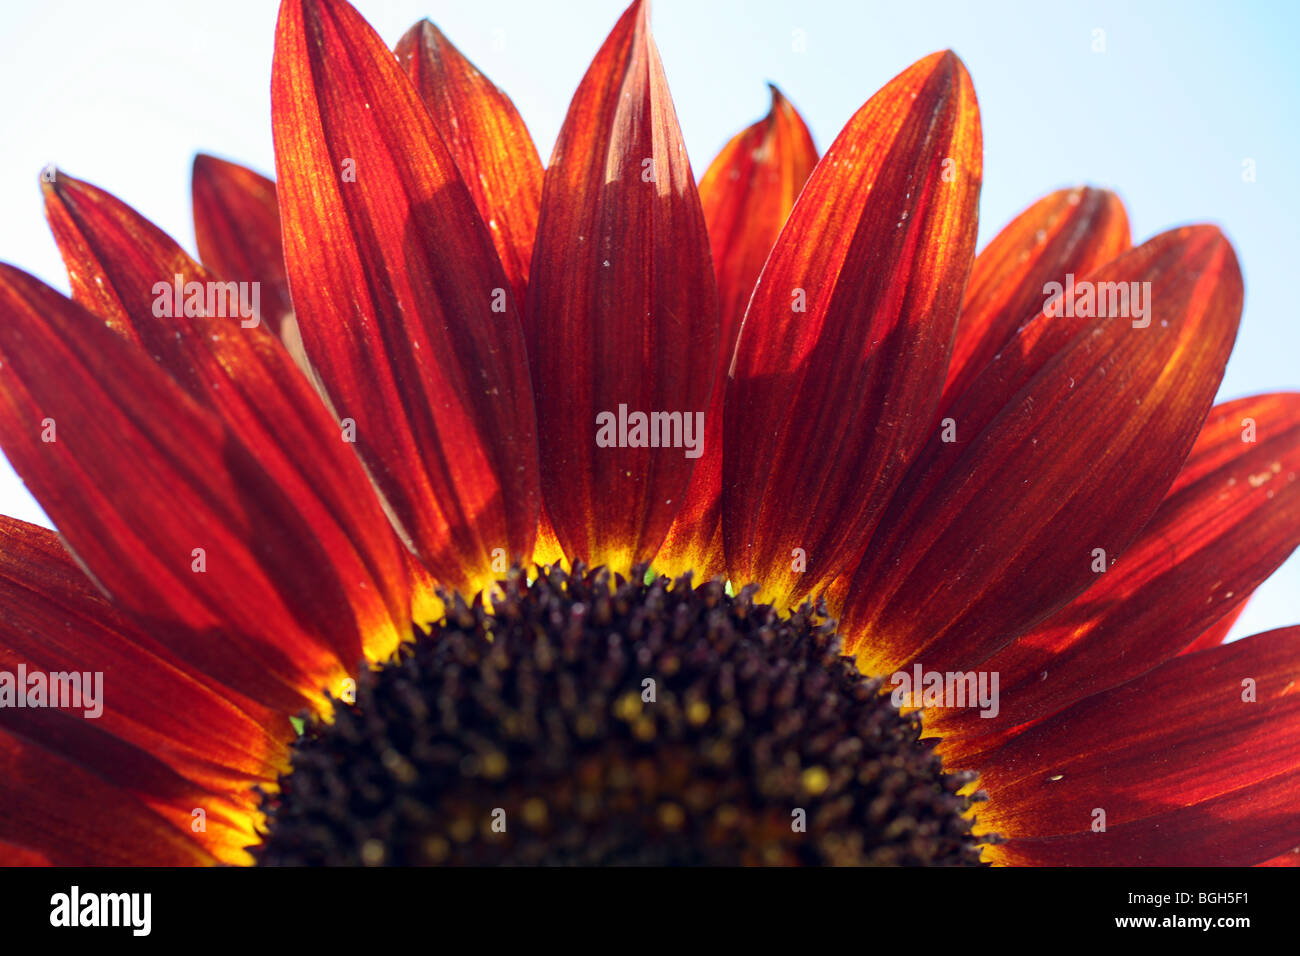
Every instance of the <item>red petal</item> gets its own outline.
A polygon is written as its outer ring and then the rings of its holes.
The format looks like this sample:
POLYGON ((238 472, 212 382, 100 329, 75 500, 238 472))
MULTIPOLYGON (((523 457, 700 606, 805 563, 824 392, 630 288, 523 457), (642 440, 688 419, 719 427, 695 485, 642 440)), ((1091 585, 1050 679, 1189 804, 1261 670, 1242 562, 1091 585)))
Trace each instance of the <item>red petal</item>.
POLYGON ((302 338, 341 418, 355 422, 356 447, 430 571, 445 584, 471 593, 491 581, 494 550, 511 557, 531 555, 538 511, 535 425, 522 330, 493 242, 425 106, 390 51, 351 6, 339 0, 285 0, 279 13, 272 85, 273 122, 287 267, 302 338))
POLYGON ((201 261, 216 274, 230 280, 261 283, 261 315, 277 335, 284 317, 293 312, 284 265, 277 195, 273 181, 243 166, 200 153, 195 157, 192 174, 192 191, 196 241, 201 261))
POLYGON ((1279 856, 1255 865, 1265 867, 1300 867, 1300 845, 1290 849, 1285 853, 1279 856))
POLYGON ((1300 393, 1261 396, 1230 402, 1213 410, 1188 460, 1196 470, 1205 456, 1221 462, 1218 467, 1170 495, 1129 549, 1078 598, 981 665, 1000 674, 1002 705, 997 719, 981 719, 969 711, 939 711, 935 724, 944 735, 996 732, 1048 715, 1085 696, 1123 683, 1174 656, 1206 630, 1208 624, 1233 609, 1284 562, 1300 541, 1300 393), (1242 419, 1254 420, 1256 442, 1242 442, 1242 419), (1224 445, 1232 449, 1230 459, 1221 453, 1224 445))
POLYGON ((1042 310, 1046 283, 1064 281, 1067 272, 1083 277, 1130 249, 1129 225, 1121 200, 1111 192, 1089 188, 1056 191, 1033 204, 1002 230, 976 258, 965 296, 945 385, 944 404, 965 391, 984 368, 1014 338, 1019 328, 1042 310))
POLYGON ((53 531, 0 516, 0 660, 45 672, 85 671, 102 673, 110 697, 95 725, 110 734, 154 754, 181 773, 210 790, 224 790, 256 783, 271 784, 288 765, 287 741, 294 735, 288 721, 239 701, 233 693, 194 671, 140 630, 138 624, 103 598, 63 549, 53 531))
POLYGON ((323 518, 316 509, 306 515, 232 431, 192 399, 151 360, 95 316, 18 270, 0 265, 0 447, 76 553, 118 603, 148 622, 149 632, 180 657, 263 704, 290 712, 323 702, 318 689, 337 686, 359 658, 359 632, 378 631, 377 621, 357 620, 338 596, 346 586, 309 521, 323 518))
POLYGON ((705 436, 697 421, 704 418, 718 354, 717 296, 702 211, 656 47, 650 37, 646 7, 638 0, 622 16, 595 58, 574 97, 546 174, 526 313, 536 392, 546 511, 568 556, 623 571, 654 556, 681 504, 695 463, 686 444, 688 424, 693 445, 705 436), (635 414, 677 415, 678 429, 664 436, 669 447, 630 447, 637 439, 635 414), (605 415, 618 419, 621 408, 628 417, 627 435, 605 434, 605 415), (606 436, 620 447, 599 447, 606 436))
POLYGON ((0 866, 9 867, 29 867, 49 866, 53 863, 46 854, 39 851, 33 850, 11 843, 0 841, 0 866))
POLYGON ((543 182, 543 167, 527 128, 511 100, 458 51, 432 22, 423 19, 403 36, 394 51, 429 110, 491 236, 519 304, 524 303, 543 182))
POLYGON ((980 825, 1012 839, 1009 844, 992 848, 994 860, 1016 862, 1247 865, 1277 856, 1295 845, 1300 803, 1300 627, 1290 627, 1173 660, 1129 683, 1088 699, 1018 735, 981 768, 980 784, 991 796, 979 813, 980 825), (1096 809, 1105 810, 1106 832, 1091 832, 1096 809))
MULTIPOLYGON (((714 159, 700 180, 699 195, 709 235, 717 278, 724 345, 732 343, 763 266, 803 188, 818 162, 818 153, 808 129, 795 107, 775 86, 770 85, 771 105, 767 115, 732 138, 714 159)), ((729 365, 731 348, 723 347, 729 365)))
MULTIPOLYGON (((151 752, 116 738, 96 720, 84 718, 82 711, 70 712, 48 708, 17 707, 0 709, 0 733, 14 734, 28 749, 35 747, 96 776, 102 787, 110 787, 131 795, 223 863, 252 864, 247 848, 261 842, 256 829, 264 817, 257 809, 222 792, 209 790, 180 775, 151 752), (200 830, 191 829, 195 819, 204 821, 200 830)), ((47 804, 60 798, 48 792, 44 800, 35 800, 28 791, 10 797, 5 783, 0 783, 0 799, 8 814, 44 815, 47 804)), ((32 671, 17 671, 18 662, 6 660, 0 662, 31 680, 32 671)), ((115 689, 108 685, 103 693, 111 696, 115 689)))
POLYGON ((1202 225, 1165 233, 1090 275, 1084 282, 1150 282, 1145 328, 1129 318, 1067 319, 1040 313, 950 409, 958 430, 937 482, 927 473, 924 494, 905 488, 854 577, 845 614, 861 664, 873 673, 888 673, 912 660, 968 671, 1094 583, 1093 564, 1101 548, 1109 565, 1129 544, 1153 514, 1186 457, 1207 414, 1237 331, 1243 284, 1232 247, 1215 228, 1202 225))
POLYGON ((1230 611, 1207 629, 1195 640, 1181 651, 1180 654, 1187 654, 1217 646, 1223 643, 1244 610, 1249 600, 1242 600, 1230 611))
POLYGON ((899 75, 857 112, 822 159, 806 185, 762 273, 740 332, 726 397, 723 528, 731 580, 762 583, 764 597, 782 604, 816 591, 856 562, 907 462, 924 440, 942 385, 962 293, 973 258, 981 168, 981 135, 974 92, 963 64, 950 52, 929 56, 899 75), (807 571, 796 570, 795 549, 806 555, 807 571))
POLYGON ((147 807, 142 801, 60 754, 8 730, 0 729, 0 804, 5 808, 0 817, 0 843, 18 847, 21 859, 28 863, 37 855, 54 865, 107 866, 149 865, 154 866, 209 865, 216 861, 197 842, 147 807))
POLYGON ((703 456, 697 463, 682 507, 654 563, 657 570, 672 576, 694 569, 700 579, 726 573, 720 522, 722 470, 723 412, 727 373, 739 324, 765 261, 818 158, 812 138, 798 112, 775 86, 771 86, 771 108, 767 116, 735 136, 720 152, 699 182, 700 199, 710 238, 719 292, 722 344, 707 416, 703 456))
MULTIPOLYGON (((61 173, 54 183, 44 183, 48 215, 69 270, 75 298, 134 340, 199 401, 215 410, 272 476, 281 493, 294 502, 335 571, 335 599, 317 583, 307 590, 299 614, 304 621, 315 617, 319 634, 347 634, 339 625, 355 614, 367 652, 376 660, 390 655, 409 623, 409 599, 398 545, 366 475, 336 423, 282 345, 259 323, 247 329, 226 303, 213 303, 212 314, 192 315, 187 291, 183 307, 174 298, 176 275, 188 291, 191 282, 211 290, 215 276, 189 258, 171 239, 114 196, 61 173)), ((353 631, 339 647, 342 660, 350 666, 360 658, 353 631)))

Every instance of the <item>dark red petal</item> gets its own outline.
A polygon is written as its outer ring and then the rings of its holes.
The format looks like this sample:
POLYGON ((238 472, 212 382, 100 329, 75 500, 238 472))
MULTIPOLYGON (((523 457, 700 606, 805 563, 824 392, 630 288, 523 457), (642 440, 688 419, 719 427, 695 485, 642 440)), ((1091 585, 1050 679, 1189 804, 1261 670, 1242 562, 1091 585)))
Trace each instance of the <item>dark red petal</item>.
MULTIPOLYGON (((221 862, 248 865, 254 861, 246 849, 260 841, 257 830, 264 817, 258 810, 220 790, 212 791, 183 776, 147 750, 115 737, 97 720, 84 718, 83 712, 31 707, 0 709, 0 733, 14 734, 27 748, 36 747, 52 757, 67 761, 79 769, 93 774, 105 785, 135 798, 221 862), (196 818, 203 820, 200 830, 192 828, 196 818)), ((51 779, 45 799, 27 807, 15 807, 8 801, 4 783, 0 783, 0 799, 7 813, 29 813, 39 817, 45 804, 58 799, 56 786, 51 779)), ((104 695, 131 693, 130 688, 105 686, 104 695)), ((31 794, 19 794, 12 803, 33 803, 31 794)), ((6 667, 16 674, 18 661, 0 660, 6 667)), ((30 679, 31 669, 21 672, 30 679)))
POLYGON ((680 507, 696 460, 686 442, 699 447, 718 350, 717 296, 704 219, 659 56, 649 31, 647 7, 638 0, 620 18, 576 91, 546 174, 526 314, 537 401, 543 484, 547 514, 568 556, 626 572, 633 563, 653 558, 680 507), (664 425, 666 447, 630 447, 638 439, 632 415, 676 415, 675 431, 664 425), (626 436, 617 434, 621 408, 630 422, 626 436), (605 434, 606 415, 614 420, 613 430, 605 434))
POLYGON ((4 841, 0 841, 0 866, 9 867, 33 867, 53 865, 48 855, 40 851, 34 850, 4 841))
POLYGON ((1242 279, 1232 247, 1215 227, 1199 226, 1168 232, 1124 255, 1081 282, 1150 282, 1146 320, 1126 317, 1067 320, 1043 314, 1029 323, 952 407, 957 433, 937 482, 926 477, 925 493, 899 498, 854 577, 844 615, 861 665, 874 673, 888 673, 912 660, 951 670, 969 670, 1095 583, 1094 561, 1114 562, 1152 516, 1184 461, 1209 410, 1236 333, 1242 302, 1242 279))
POLYGON ((316 576, 296 614, 319 633, 338 637, 340 658, 349 665, 359 660, 358 635, 372 659, 390 655, 409 622, 409 598, 397 539, 393 535, 364 470, 340 429, 280 342, 259 321, 248 328, 228 302, 203 306, 205 314, 192 315, 188 293, 178 305, 174 293, 177 275, 187 291, 194 282, 203 290, 215 288, 215 275, 189 258, 175 242, 114 196, 63 174, 44 184, 49 218, 69 271, 74 297, 134 341, 197 399, 218 414, 301 513, 330 576, 302 567, 296 577, 316 576), (344 626, 352 615, 357 627, 344 626))
POLYGON ((105 866, 151 865, 156 866, 210 865, 217 861, 194 840, 128 792, 80 766, 76 762, 8 730, 0 729, 0 830, 0 844, 17 847, 19 860, 30 864, 37 855, 54 865, 105 866))
POLYGON ((353 619, 361 611, 338 603, 339 573, 303 511, 230 429, 185 393, 162 369, 99 318, 20 271, 0 264, 0 446, 75 553, 119 605, 139 615, 155 638, 192 665, 265 705, 291 712, 322 704, 321 687, 336 690, 359 657, 360 634, 380 630, 378 621, 353 619))
POLYGON ((1083 594, 980 666, 1000 674, 1002 704, 997 719, 982 719, 971 711, 939 711, 933 724, 944 735, 996 732, 1048 715, 1085 696, 1123 683, 1174 656, 1205 631, 1209 624, 1236 607, 1284 562, 1300 541, 1300 393, 1282 393, 1231 401, 1213 410, 1189 458, 1195 469, 1207 455, 1221 464, 1168 496, 1132 545, 1083 594), (1253 420, 1252 442, 1243 442, 1242 419, 1253 420), (1230 459, 1221 453, 1225 445, 1232 451, 1230 459))
POLYGON ((273 124, 287 268, 303 340, 341 419, 355 422, 355 446, 426 565, 443 584, 469 592, 492 580, 493 558, 531 555, 539 505, 534 414, 521 324, 492 240, 425 106, 394 56, 351 6, 339 0, 286 0, 280 7, 272 81, 273 124))
POLYGON ((292 739, 292 728, 283 715, 267 713, 238 700, 236 695, 190 668, 141 630, 137 622, 117 609, 100 594, 64 550, 54 531, 0 516, 0 660, 45 672, 85 671, 102 674, 107 696, 97 727, 151 753, 204 787, 218 791, 256 783, 271 784, 288 765, 287 740, 292 739))
POLYGON ((1181 651, 1180 654, 1192 653, 1222 644, 1225 640, 1247 605, 1248 599, 1239 602, 1229 612, 1208 628, 1195 640, 1181 651))
POLYGON ((1267 865, 1266 855, 1296 843, 1296 815, 1300 810, 1294 795, 1300 791, 1300 771, 1293 771, 1191 806, 1179 807, 1140 820, 1111 827, 1106 833, 1078 832, 1053 837, 1018 839, 984 849, 984 860, 1000 865, 1023 866, 1143 866, 1186 867, 1267 865))
POLYGON ((978 109, 968 73, 949 51, 926 57, 891 81, 852 117, 808 180, 764 268, 741 328, 727 390, 722 521, 730 577, 737 582, 761 582, 764 597, 782 604, 817 590, 855 564, 908 461, 923 441, 940 394, 965 281, 973 261, 982 157, 978 109), (795 555, 806 556, 806 571, 800 571, 795 555))
POLYGON ((421 20, 403 36, 395 48, 396 55, 426 105, 493 240, 518 304, 524 304, 541 196, 544 172, 537 150, 520 115, 509 97, 489 80, 428 20, 421 20))
POLYGON ((990 848, 994 859, 1001 862, 1118 863, 1153 865, 1248 865, 1270 859, 1295 846, 1300 823, 1300 627, 1290 627, 1175 659, 1128 683, 1088 699, 1018 735, 982 766, 980 784, 991 796, 979 812, 980 825, 1012 839, 1009 844, 990 848), (1106 831, 1092 832, 1096 809, 1104 810, 1106 831))
POLYGON ((719 359, 708 410, 703 455, 697 463, 682 508, 654 562, 656 569, 671 576, 693 569, 701 579, 727 572, 720 525, 722 469, 723 413, 727 371, 740 322, 765 261, 818 158, 813 140, 798 112, 775 86, 771 86, 771 107, 767 116, 745 129, 728 142, 703 175, 698 189, 709 234, 719 292, 721 328, 719 359))
POLYGON ((699 195, 710 239, 717 280, 726 361, 729 365, 731 347, 758 277, 796 201, 818 161, 818 151, 797 108, 774 86, 770 85, 771 105, 767 115, 733 137, 722 149, 699 180, 699 195))
POLYGON ((1033 204, 1013 220, 977 256, 967 288, 947 376, 943 405, 966 390, 988 363, 1012 340, 1020 327, 1043 310, 1045 284, 1054 281, 1063 282, 1069 272, 1081 278, 1130 249, 1129 225, 1122 202, 1111 192, 1085 187, 1054 192, 1033 204))
POLYGON ((278 334, 284 317, 293 312, 284 264, 278 203, 274 182, 246 167, 205 154, 197 154, 193 163, 192 194, 195 233, 200 260, 215 274, 229 280, 260 283, 261 315, 274 333, 278 334))

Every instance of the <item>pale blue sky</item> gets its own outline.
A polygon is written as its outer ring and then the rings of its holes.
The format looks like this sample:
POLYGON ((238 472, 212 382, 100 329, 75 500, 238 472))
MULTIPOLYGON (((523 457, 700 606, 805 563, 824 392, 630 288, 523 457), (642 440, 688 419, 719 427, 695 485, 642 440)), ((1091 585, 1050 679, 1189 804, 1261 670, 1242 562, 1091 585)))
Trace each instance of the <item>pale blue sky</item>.
MULTIPOLYGON (((1191 220, 1218 222, 1234 241, 1245 271, 1247 296, 1242 328, 1220 398, 1300 386, 1300 336, 1292 287, 1300 245, 1300 137, 1295 112, 1300 74, 1292 49, 1300 5, 1283 1, 1238 3, 846 2, 826 0, 656 0, 653 25, 697 175, 731 134, 765 112, 770 79, 798 105, 823 149, 864 99, 916 58, 946 46, 955 49, 972 72, 982 111, 985 154, 981 244, 1030 201, 1059 186, 1087 183, 1115 188, 1126 200, 1136 239, 1191 220), (1244 159, 1256 163, 1257 182, 1242 182, 1244 159), (803 31, 807 52, 795 52, 794 31, 803 31), (1092 51, 1097 30, 1104 30, 1105 52, 1092 51)), ((50 161, 123 197, 193 250, 188 171, 195 151, 212 151, 269 172, 273 169, 268 90, 276 4, 273 0, 119 0, 45 0, 0 10, 0 127, 0 256, 66 291, 66 278, 43 216, 36 176, 50 161)), ((356 5, 391 45, 417 19, 427 16, 515 99, 544 157, 549 153, 574 87, 623 7, 621 0, 362 0, 356 5)), ((1259 591, 1234 633, 1243 634, 1300 621, 1300 557, 1295 557, 1259 591)), ((11 471, 0 461, 0 511, 37 521, 45 520, 11 471)))

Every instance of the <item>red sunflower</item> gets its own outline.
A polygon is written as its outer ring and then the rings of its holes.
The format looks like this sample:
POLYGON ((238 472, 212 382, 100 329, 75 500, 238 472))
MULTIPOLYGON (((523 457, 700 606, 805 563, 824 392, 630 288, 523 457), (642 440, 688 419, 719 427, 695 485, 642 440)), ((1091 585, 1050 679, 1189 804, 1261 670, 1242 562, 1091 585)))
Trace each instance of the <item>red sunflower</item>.
POLYGON ((1300 394, 1271 394, 1211 406, 1236 335, 1244 290, 1233 248, 1214 226, 1177 228, 1131 248, 1126 212, 1114 194, 1084 187, 1040 199, 974 255, 983 147, 972 81, 951 52, 912 65, 859 109, 821 159, 794 107, 774 88, 770 114, 732 139, 696 186, 642 2, 624 13, 583 79, 545 170, 515 107, 426 21, 390 50, 344 0, 284 0, 277 29, 272 94, 277 182, 208 156, 194 162, 194 201, 201 264, 117 198, 56 171, 43 176, 49 220, 70 273, 71 301, 12 266, 0 266, 0 444, 59 532, 4 518, 0 537, 0 862, 64 864, 608 862, 780 863, 1249 864, 1295 860, 1300 829, 1300 626, 1221 644, 1246 598, 1300 543, 1300 394))

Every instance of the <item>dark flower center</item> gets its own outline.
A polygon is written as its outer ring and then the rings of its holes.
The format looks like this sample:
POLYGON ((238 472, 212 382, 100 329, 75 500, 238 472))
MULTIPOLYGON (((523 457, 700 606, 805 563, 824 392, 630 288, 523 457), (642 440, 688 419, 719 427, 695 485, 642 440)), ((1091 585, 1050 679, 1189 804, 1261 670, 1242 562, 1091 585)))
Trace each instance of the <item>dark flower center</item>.
POLYGON ((266 799, 270 832, 256 853, 263 865, 322 864, 977 864, 979 859, 960 789, 970 778, 944 772, 913 715, 904 717, 841 650, 833 624, 809 604, 787 617, 751 600, 752 588, 730 597, 719 580, 693 587, 689 578, 628 581, 579 567, 571 574, 548 568, 533 582, 514 569, 492 608, 456 600, 444 621, 403 648, 392 662, 361 675, 355 704, 339 704, 333 724, 311 723, 297 742, 279 794, 266 799))

